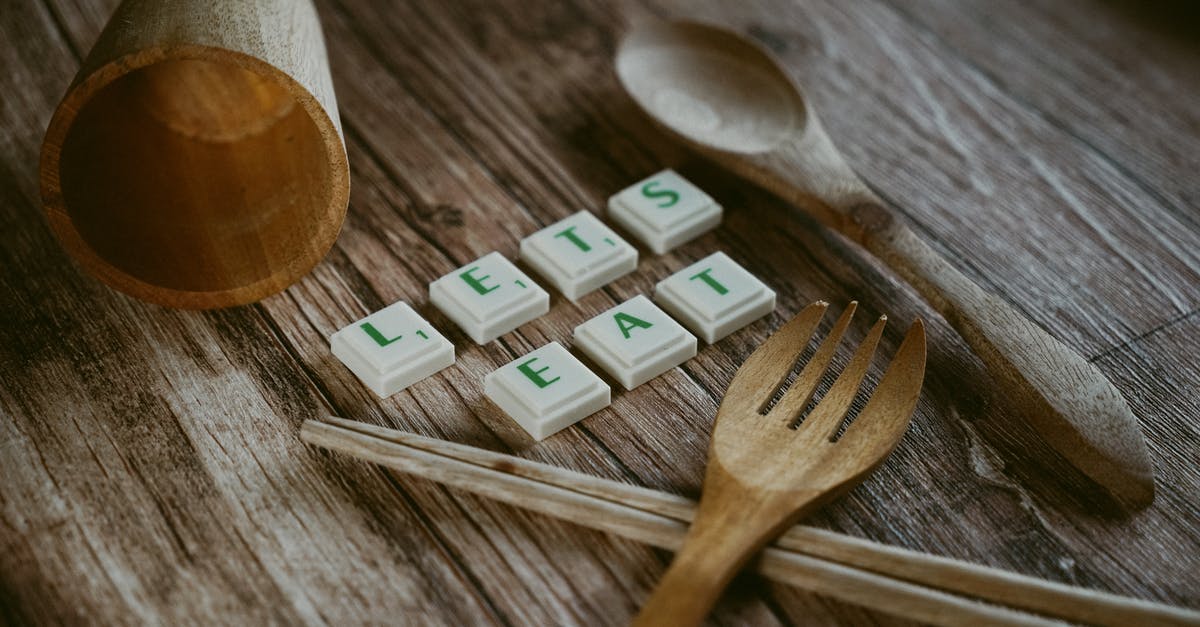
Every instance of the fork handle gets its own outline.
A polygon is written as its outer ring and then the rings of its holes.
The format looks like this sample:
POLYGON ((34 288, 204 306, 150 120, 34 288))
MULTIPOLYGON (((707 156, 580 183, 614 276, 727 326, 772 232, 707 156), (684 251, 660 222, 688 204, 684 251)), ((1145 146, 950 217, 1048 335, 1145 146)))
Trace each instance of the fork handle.
POLYGON ((872 200, 850 207, 842 231, 857 240, 915 287, 966 340, 995 378, 1001 392, 1021 404, 1022 414, 1051 447, 1127 507, 1142 508, 1153 499, 1153 470, 1140 426, 1123 396, 1097 368, 998 297, 984 290, 958 271, 882 205, 872 200))
POLYGON ((711 457, 700 504, 689 530, 669 567, 632 623, 636 627, 683 627, 700 625, 737 572, 772 540, 820 504, 816 494, 806 502, 793 499, 787 504, 755 499, 752 492, 745 490, 733 479, 712 465, 711 457))
POLYGON ((756 537, 717 525, 705 525, 698 519, 693 525, 670 565, 632 624, 636 627, 681 626, 700 625, 733 577, 755 552, 770 540, 764 539, 760 543, 756 537))

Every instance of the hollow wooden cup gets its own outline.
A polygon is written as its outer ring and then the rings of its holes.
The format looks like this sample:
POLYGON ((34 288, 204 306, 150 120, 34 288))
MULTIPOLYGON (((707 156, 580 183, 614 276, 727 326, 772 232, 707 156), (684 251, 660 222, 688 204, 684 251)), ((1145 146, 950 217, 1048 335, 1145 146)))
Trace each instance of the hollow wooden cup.
POLYGON ((348 163, 318 15, 310 0, 126 0, 117 8, 55 111, 43 142, 40 177, 43 201, 50 226, 69 254, 102 282, 138 298, 171 307, 214 308, 250 303, 282 290, 312 269, 332 247, 345 216, 349 193, 348 163))

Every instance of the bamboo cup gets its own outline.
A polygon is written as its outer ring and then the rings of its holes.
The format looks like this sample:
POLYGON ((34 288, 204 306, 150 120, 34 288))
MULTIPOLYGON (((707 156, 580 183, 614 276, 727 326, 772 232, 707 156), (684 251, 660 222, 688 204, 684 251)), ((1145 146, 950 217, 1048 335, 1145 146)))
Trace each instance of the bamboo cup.
POLYGON ((313 268, 330 249, 345 217, 349 191, 348 164, 318 14, 309 0, 124 0, 114 13, 53 115, 43 144, 40 176, 44 206, 51 227, 67 251, 88 271, 114 288, 147 301, 180 308, 215 308, 249 303, 282 290, 313 268))

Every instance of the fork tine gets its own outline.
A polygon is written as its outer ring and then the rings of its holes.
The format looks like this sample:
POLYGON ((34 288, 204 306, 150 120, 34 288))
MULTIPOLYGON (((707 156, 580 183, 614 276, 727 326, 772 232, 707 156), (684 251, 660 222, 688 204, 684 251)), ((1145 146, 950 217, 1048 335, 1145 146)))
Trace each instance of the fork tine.
POLYGON ((857 301, 851 301, 834 325, 826 338, 819 346, 790 387, 771 410, 768 415, 779 418, 788 424, 799 415, 811 399, 823 375, 836 352, 837 347, 856 310, 857 301))
POLYGON ((919 396, 923 381, 926 353, 924 326, 921 320, 916 318, 888 368, 859 416, 849 426, 839 442, 853 439, 874 444, 876 448, 869 456, 855 456, 869 460, 870 467, 883 459, 897 444, 907 427, 919 396))
POLYGON ((738 369, 729 385, 728 389, 737 393, 727 393, 722 403, 722 410, 734 410, 747 413, 757 413, 762 406, 774 393, 786 378, 820 322, 828 306, 826 301, 817 301, 808 306, 773 334, 753 352, 738 369))
POLYGON ((879 318, 831 387, 829 391, 801 424, 800 429, 809 437, 816 439, 832 439, 836 433, 856 396, 862 381, 869 367, 887 320, 885 315, 879 318))

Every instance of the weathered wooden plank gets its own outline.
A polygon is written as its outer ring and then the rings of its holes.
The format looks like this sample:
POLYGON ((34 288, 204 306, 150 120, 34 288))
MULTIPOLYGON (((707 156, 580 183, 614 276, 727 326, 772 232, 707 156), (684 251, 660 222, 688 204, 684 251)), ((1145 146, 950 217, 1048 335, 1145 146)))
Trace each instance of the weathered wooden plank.
MULTIPOLYGON (((1123 553, 1150 566, 1141 574, 1142 584, 1154 594, 1189 607, 1200 607, 1200 550, 1200 516, 1200 432, 1200 364, 1196 357, 1195 339, 1200 336, 1200 315, 1193 314, 1156 330, 1099 358, 1096 363, 1110 371, 1121 384, 1134 391, 1128 399, 1145 420, 1149 446, 1156 465, 1159 501, 1153 509, 1131 520, 1108 523, 1090 518, 1074 522, 1084 539, 1071 538, 1079 551, 1094 552, 1110 542, 1121 542, 1123 553), (1157 538, 1173 537, 1179 550, 1157 538)), ((1118 577, 1112 569, 1102 574, 1112 582, 1118 577)))
MULTIPOLYGON (((687 431, 680 430, 678 424, 670 424, 686 417, 687 411, 681 416, 676 404, 657 406, 657 402, 670 402, 670 397, 677 395, 684 389, 668 380, 669 392, 665 394, 653 389, 660 384, 646 387, 639 401, 618 399, 612 412, 602 412, 588 422, 607 421, 599 428, 586 427, 590 431, 603 428, 608 424, 618 425, 618 435, 624 439, 606 442, 606 446, 622 452, 643 450, 648 446, 652 446, 651 455, 641 456, 621 455, 641 466, 646 465, 645 473, 650 481, 660 481, 659 477, 665 473, 688 471, 686 484, 694 492, 698 480, 707 423, 711 418, 711 409, 704 413, 708 416, 700 419, 700 423, 687 431), (635 422, 642 418, 639 414, 646 414, 650 417, 661 418, 665 421, 659 424, 628 425, 631 416, 635 422), (681 450, 678 441, 685 437, 689 443, 689 450, 681 450)), ((417 148, 407 136, 414 132, 411 126, 398 136, 389 126, 378 126, 373 140, 383 146, 380 151, 391 151, 404 155, 405 149, 412 150, 417 148)), ((586 317, 571 313, 573 321, 566 325, 556 324, 551 334, 544 337, 564 340, 569 336, 570 326, 586 317)), ((345 96, 346 90, 342 90, 342 101, 347 120, 353 125, 357 118, 352 96, 345 96)), ((460 368, 469 368, 473 347, 460 350, 460 368)), ((546 449, 558 440, 552 440, 539 445, 539 450, 529 450, 531 454, 546 455, 546 449)), ((597 306, 588 304, 589 315, 608 306, 613 302, 606 299, 597 306)), ((475 385, 466 384, 461 387, 466 393, 478 395, 479 387, 476 379, 475 385)), ((400 100, 393 95, 385 94, 372 101, 394 103, 400 100)), ((373 77, 362 84, 377 86, 384 84, 383 79, 373 77)), ((497 428, 512 429, 507 420, 500 417, 497 428)), ((541 330, 523 330, 517 335, 528 336, 541 330)), ((400 158, 420 159, 420 151, 400 158)), ((567 214, 571 211, 565 208, 559 210, 557 217, 567 214)), ((412 114, 395 116, 402 119, 411 120, 412 114)), ((553 312, 545 321, 553 321, 558 312, 553 312)), ((403 172, 394 173, 393 178, 405 177, 403 172)), ((355 75, 369 70, 356 68, 355 75)), ((651 281, 642 280, 648 290, 651 281)), ((483 190, 476 190, 476 195, 483 196, 483 190)), ((543 321, 530 325, 536 329, 543 321)), ((509 240, 509 246, 515 245, 515 240, 509 240)), ((492 213, 497 213, 499 209, 493 206, 492 213)), ((621 289, 620 281, 613 290, 621 289)), ((571 309, 564 302, 561 307, 571 309)), ((452 158, 443 154, 442 159, 452 158)), ((672 487, 679 488, 677 483, 672 487)), ((540 343, 540 338, 534 343, 540 343)), ((361 175, 357 180, 362 181, 361 175)))
POLYGON ((1093 5, 1047 1, 1022 3, 929 1, 891 4, 911 21, 927 28, 957 55, 961 55, 1001 89, 1032 106, 1052 124, 1091 144, 1101 156, 1132 178, 1193 229, 1200 227, 1194 208, 1200 203, 1200 189, 1194 177, 1178 177, 1173 173, 1200 170, 1200 73, 1196 73, 1195 25, 1198 17, 1195 7, 1187 3, 1106 2, 1093 5))
POLYGON ((39 211, 35 171, 41 128, 71 73, 72 62, 43 7, 32 5, 5 13, 3 52, 14 99, 5 98, 2 197, 6 238, 0 280, 4 284, 0 406, 4 427, 3 523, 5 615, 38 622, 89 620, 117 623, 242 619, 249 622, 384 621, 401 614, 454 622, 488 622, 493 616, 429 537, 417 514, 395 489, 347 493, 343 488, 355 465, 314 455, 293 436, 299 421, 322 406, 285 349, 275 343, 260 314, 251 307, 207 314, 164 310, 129 300, 80 275, 51 238, 39 211), (42 58, 40 66, 17 61, 42 58))
MULTIPOLYGON (((0 57, 7 60, 0 105, 0 221, 8 238, 0 259, 0 382, 0 618, 8 622, 135 622, 209 619, 284 622, 621 623, 634 611, 669 559, 666 554, 301 447, 294 436, 300 419, 325 411, 522 455, 591 473, 696 495, 711 416, 735 367, 784 317, 815 298, 862 300, 864 310, 904 321, 929 310, 871 260, 807 220, 790 218, 777 201, 693 159, 642 120, 620 93, 607 64, 624 20, 648 14, 642 6, 555 2, 542 7, 493 4, 323 2, 322 9, 354 173, 352 208, 343 236, 329 259, 293 288, 254 307, 204 314, 164 311, 117 296, 73 270, 40 220, 33 162, 50 109, 114 2, 55 1, 0 13, 0 57), (614 399, 614 406, 536 446, 482 396, 480 379, 490 369, 549 340, 567 341, 574 325, 719 247, 780 291, 778 313, 709 348, 676 372, 614 399), (731 209, 721 229, 666 256, 644 255, 637 272, 575 306, 555 296, 552 314, 481 348, 424 303, 427 281, 494 248, 512 256, 521 235, 581 208, 599 209, 609 193, 665 165, 679 166, 731 209), (401 297, 412 302, 457 344, 458 365, 388 400, 375 399, 326 350, 329 332, 401 297)), ((1180 164, 1152 138, 1129 162, 1111 157, 1111 146, 1143 146, 1132 129, 1104 137, 1114 111, 1100 107, 1077 128, 1046 117, 1050 102, 1033 99, 1050 77, 980 73, 952 38, 890 4, 761 4, 689 6, 687 14, 722 18, 774 46, 806 82, 825 121, 860 170, 958 257, 979 253, 969 271, 1000 286, 1044 324, 1092 353, 1143 415, 1160 477, 1158 502, 1133 518, 1111 518, 1087 488, 1047 478, 1064 470, 990 393, 978 364, 942 320, 930 319, 930 370, 914 426, 891 460, 864 485, 814 518, 814 523, 879 540, 1129 594, 1200 607, 1197 514, 1196 399, 1195 232, 1156 229, 1187 222, 1162 201, 1191 194, 1180 164), (1006 234, 1027 231, 1074 240, 1023 242, 1006 234), (1080 277, 1076 292, 1060 294, 1056 275, 1080 277), (1004 205, 973 204, 996 195, 1004 205)), ((865 622, 880 616, 744 577, 714 615, 714 623, 865 622)), ((1075 32, 1089 42, 1099 35, 1084 23, 1075 32)), ((889 356, 899 334, 891 331, 881 352, 889 356)))
MULTIPOLYGON (((521 210, 457 145, 453 136, 432 120, 377 66, 363 65, 357 51, 341 42, 356 42, 351 36, 331 42, 332 57, 366 80, 339 88, 356 166, 355 208, 339 248, 353 267, 342 272, 361 276, 370 302, 404 298, 422 304, 428 281, 496 247, 512 255, 518 236, 535 228, 521 210), (419 166, 436 159, 447 168, 431 173, 419 166), (434 267, 407 267, 407 259, 423 259, 434 267), (361 126, 377 130, 368 139, 353 129, 361 126), (428 241, 414 234, 435 233, 437 245, 428 241), (379 160, 388 160, 390 172, 379 171, 379 160), (398 128, 392 120, 407 120, 408 124, 398 128), (457 183, 445 173, 464 177, 457 183)), ((611 572, 610 562, 660 566, 660 559, 642 547, 579 536, 578 531, 561 532, 561 523, 522 524, 523 516, 498 516, 494 505, 463 497, 449 509, 459 514, 439 519, 436 526, 448 544, 470 558, 467 566, 502 613, 514 622, 621 621, 634 611, 636 596, 626 591, 620 601, 593 605, 592 595, 570 594, 562 587, 581 571, 611 572), (541 536, 560 536, 550 556, 542 557, 541 536), (515 579, 529 584, 515 588, 507 583, 515 579)), ((436 312, 420 306, 460 348, 456 368, 430 381, 382 402, 372 399, 347 371, 329 357, 325 346, 328 333, 364 314, 366 309, 330 316, 359 295, 345 293, 342 282, 332 278, 315 288, 326 292, 330 307, 308 313, 316 322, 296 320, 277 308, 275 299, 264 304, 286 333, 299 335, 300 356, 327 387, 334 404, 352 415, 380 412, 405 428, 511 449, 528 449, 531 443, 514 424, 483 400, 479 383, 485 373, 551 337, 566 339, 575 322, 551 315, 488 347, 477 347, 436 312)), ((600 449, 590 446, 586 430, 578 430, 529 451, 540 459, 618 477, 622 469, 600 449)), ((624 588, 625 573, 586 577, 586 581, 610 583, 587 587, 608 597, 624 588)), ((337 15, 326 22, 335 35, 343 22, 337 15)), ((599 309, 612 303, 602 298, 599 309)))
MULTIPOLYGON (((349 123, 353 123, 354 117, 354 108, 353 104, 354 98, 346 95, 346 90, 343 89, 341 98, 343 105, 347 110, 346 117, 349 123)), ((372 273, 364 273, 364 275, 372 276, 372 280, 380 280, 387 281, 394 280, 397 275, 396 271, 388 269, 392 271, 385 271, 379 274, 377 270, 372 273)), ((335 364, 335 370, 339 376, 343 377, 350 382, 350 386, 355 390, 355 394, 361 394, 361 388, 349 378, 349 376, 335 364)), ((511 431, 513 429, 510 423, 506 419, 500 418, 495 414, 493 409, 491 419, 496 421, 500 428, 511 431)), ((393 94, 385 94, 384 97, 372 98, 372 102, 398 102, 397 97, 393 94)), ((407 141, 406 137, 398 137, 394 139, 397 143, 398 147, 407 147, 412 148, 412 142, 407 141)), ((324 330, 323 335, 319 335, 322 340, 316 340, 323 343, 315 345, 320 347, 320 351, 324 351, 323 344, 324 334, 328 334, 332 328, 336 328, 335 324, 330 324, 324 330)), ((461 368, 469 368, 468 363, 468 353, 461 353, 461 368)), ((398 112, 397 118, 409 120, 412 119, 412 113, 408 112, 398 112)), ((401 411, 402 416, 407 418, 414 412, 413 408, 409 406, 406 411, 402 406, 401 411)), ((415 424, 410 423, 405 425, 410 429, 417 429, 426 428, 426 424, 415 424)), ((478 384, 475 386, 463 386, 474 394, 478 395, 478 384)), ((338 322, 337 324, 342 324, 361 314, 357 311, 353 316, 349 316, 343 321, 338 322)), ((378 85, 380 81, 372 78, 364 81, 367 84, 378 85)), ((454 161, 454 155, 449 155, 443 154, 439 156, 447 160, 454 161)), ((560 327, 563 333, 569 333, 570 324, 567 326, 560 327)), ((415 159, 421 162, 420 153, 416 153, 416 156, 410 156, 410 159, 415 159)), ((328 361, 328 356, 313 356, 314 358, 328 361)), ((364 204, 355 199, 355 207, 362 207, 364 204)), ((354 237, 350 232, 350 228, 353 228, 353 219, 352 226, 348 226, 348 232, 347 237, 354 237)), ((362 181, 362 175, 356 172, 356 180, 362 181)), ((454 412, 455 408, 451 407, 451 411, 443 412, 451 416, 454 412)), ((380 258, 376 253, 370 253, 370 258, 380 258)), ((695 440, 700 441, 700 445, 702 450, 702 437, 696 437, 695 440)), ((510 578, 501 577, 499 578, 492 578, 492 580, 505 580, 510 578)), ((546 454, 547 447, 541 447, 542 454, 546 454)), ((390 234, 384 234, 384 238, 391 238, 390 234)), ((366 72, 368 68, 362 68, 362 72, 366 72)), ((410 135, 412 135, 412 129, 408 129, 410 135)), ((335 402, 335 405, 341 405, 341 402, 335 402)), ((355 71, 354 74, 362 74, 358 71, 355 71)), ((402 208, 401 211, 407 211, 407 208, 402 208)), ((701 458, 697 455, 694 461, 701 458)), ((361 184, 355 189, 361 189, 361 184)), ((391 145, 391 142, 385 142, 386 144, 391 145)), ((416 391, 414 387, 413 394, 415 395, 416 391)), ((491 364, 486 367, 491 369, 491 364)), ((461 415, 457 420, 462 420, 461 415)), ((474 380, 478 383, 478 377, 474 380)), ((377 250, 376 252, 382 252, 382 250, 377 250)), ((331 394, 336 396, 337 392, 331 394)), ((421 285, 415 288, 420 289, 421 285)), ((481 373, 487 370, 481 370, 480 375, 481 373)), ((400 97, 400 102, 404 99, 400 97)), ((335 42, 334 47, 338 46, 335 42)), ((367 298, 368 301, 373 298, 367 298)), ((367 193, 371 193, 369 189, 367 193)), ((366 77, 366 74, 361 75, 366 77)), ((461 258, 458 262, 461 263, 461 258)), ((382 271, 384 268, 380 268, 382 271)), ((426 404, 420 404, 423 406, 426 404)), ((419 416, 417 419, 420 420, 419 416)))

